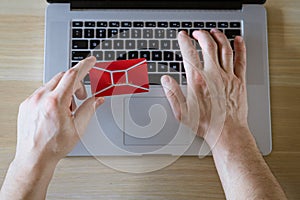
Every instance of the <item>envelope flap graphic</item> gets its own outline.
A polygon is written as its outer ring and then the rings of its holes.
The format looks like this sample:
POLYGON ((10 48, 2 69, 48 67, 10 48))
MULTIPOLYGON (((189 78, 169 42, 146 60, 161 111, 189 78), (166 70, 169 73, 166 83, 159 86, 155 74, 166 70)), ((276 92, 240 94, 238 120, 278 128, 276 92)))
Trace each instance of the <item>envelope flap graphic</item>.
POLYGON ((133 59, 131 60, 124 60, 108 62, 102 62, 96 63, 95 67, 92 68, 89 73, 91 84, 91 90, 93 95, 98 96, 107 96, 125 94, 140 93, 149 91, 149 83, 147 66, 146 59, 133 59))

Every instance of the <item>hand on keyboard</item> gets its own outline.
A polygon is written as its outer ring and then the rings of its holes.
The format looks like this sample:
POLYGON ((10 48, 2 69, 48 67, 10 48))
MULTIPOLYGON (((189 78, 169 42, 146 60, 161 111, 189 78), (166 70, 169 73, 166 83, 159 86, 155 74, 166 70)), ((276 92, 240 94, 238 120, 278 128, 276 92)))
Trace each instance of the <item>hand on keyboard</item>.
POLYGON ((204 138, 210 146, 214 145, 222 131, 225 128, 243 127, 248 128, 247 117, 246 79, 246 53, 244 41, 240 36, 236 37, 234 41, 235 54, 234 55, 229 41, 224 34, 216 29, 212 29, 210 33, 206 31, 194 31, 193 36, 199 43, 202 49, 202 53, 204 64, 200 60, 197 51, 194 46, 190 37, 182 30, 178 35, 178 39, 183 59, 187 80, 187 96, 185 96, 177 82, 169 76, 163 76, 161 80, 164 90, 173 110, 174 114, 178 120, 189 126, 199 136, 204 138))

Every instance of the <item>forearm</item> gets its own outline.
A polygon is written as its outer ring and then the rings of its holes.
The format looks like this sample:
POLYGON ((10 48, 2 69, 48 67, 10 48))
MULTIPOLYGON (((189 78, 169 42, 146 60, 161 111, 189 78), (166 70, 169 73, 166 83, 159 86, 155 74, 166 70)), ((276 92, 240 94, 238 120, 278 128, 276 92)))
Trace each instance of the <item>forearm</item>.
POLYGON ((24 200, 28 199, 33 200, 37 199, 38 200, 45 199, 48 186, 50 182, 54 172, 56 164, 49 164, 47 161, 48 165, 46 166, 39 163, 32 163, 28 162, 27 164, 14 160, 10 165, 5 179, 0 192, 0 200, 17 200, 21 199, 24 200))
POLYGON ((270 170, 263 158, 257 147, 254 139, 249 130, 245 128, 239 129, 231 129, 235 131, 224 131, 212 151, 216 166, 218 172, 227 198, 228 199, 286 199, 284 192, 270 170))

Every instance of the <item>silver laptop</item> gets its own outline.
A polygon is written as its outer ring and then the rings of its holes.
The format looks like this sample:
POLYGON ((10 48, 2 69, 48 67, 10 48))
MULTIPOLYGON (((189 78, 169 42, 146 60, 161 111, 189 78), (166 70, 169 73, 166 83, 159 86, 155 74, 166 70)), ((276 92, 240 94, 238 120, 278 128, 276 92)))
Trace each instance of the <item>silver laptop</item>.
MULTIPOLYGON (((184 30, 190 35, 194 30, 202 29, 209 30, 215 27, 224 32, 231 42, 237 34, 243 36, 247 46, 247 81, 250 128, 263 155, 270 154, 272 147, 269 87, 269 77, 266 10, 263 6, 264 0, 187 0, 183 1, 161 0, 87 0, 49 0, 46 12, 45 53, 44 83, 48 81, 59 72, 67 70, 89 55, 94 55, 98 62, 142 58, 147 58, 150 89, 148 93, 107 97, 105 103, 96 112, 90 122, 85 135, 69 155, 74 156, 158 155, 206 155, 210 150, 203 140, 197 137, 186 127, 176 121, 159 81, 162 74, 167 74, 176 79, 181 86, 183 91, 186 91, 185 71, 182 62, 182 58, 176 38, 177 31, 184 30)), ((83 81, 90 96, 90 85, 88 74, 83 81)), ((195 44, 201 55, 201 49, 195 44)))

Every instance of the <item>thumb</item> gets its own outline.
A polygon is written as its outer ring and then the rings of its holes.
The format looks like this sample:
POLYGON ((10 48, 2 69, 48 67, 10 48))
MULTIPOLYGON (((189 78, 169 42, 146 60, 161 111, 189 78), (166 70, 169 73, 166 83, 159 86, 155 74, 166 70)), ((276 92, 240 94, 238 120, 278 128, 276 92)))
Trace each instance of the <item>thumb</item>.
POLYGON ((185 114, 187 110, 187 108, 186 99, 180 87, 176 81, 171 77, 166 75, 164 75, 163 77, 162 75, 161 81, 165 94, 168 100, 173 111, 174 115, 178 121, 181 121, 184 113, 185 114))
POLYGON ((81 104, 81 105, 76 111, 74 115, 74 122, 77 129, 78 133, 80 136, 83 135, 84 132, 91 118, 95 112, 98 107, 104 103, 104 98, 102 97, 97 97, 99 98, 93 97, 91 97, 89 98, 81 104))

